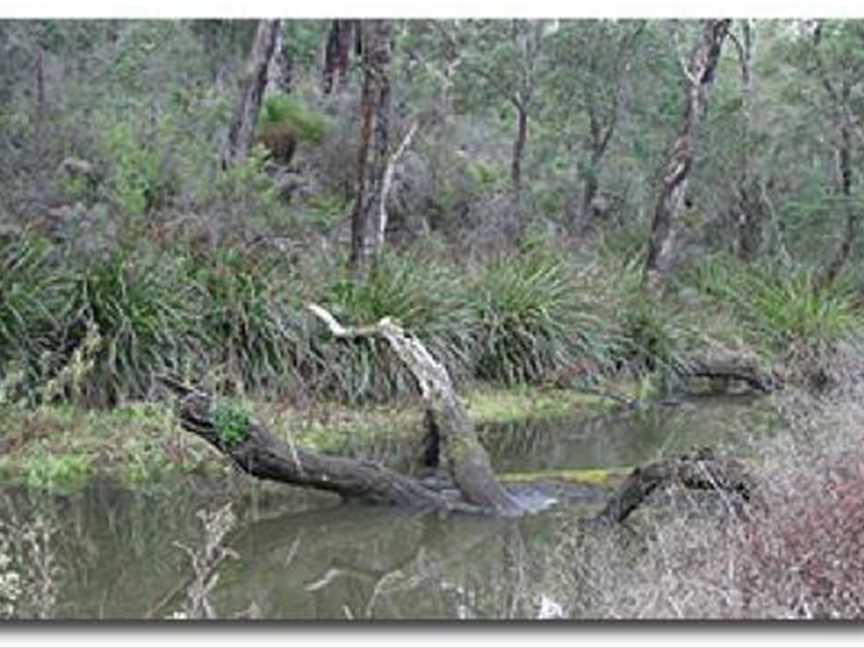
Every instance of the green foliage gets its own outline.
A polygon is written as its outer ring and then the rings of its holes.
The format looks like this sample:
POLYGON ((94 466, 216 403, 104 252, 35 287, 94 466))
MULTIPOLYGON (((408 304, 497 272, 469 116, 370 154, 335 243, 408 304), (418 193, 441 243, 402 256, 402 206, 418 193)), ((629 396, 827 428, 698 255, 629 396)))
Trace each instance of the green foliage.
POLYGON ((235 249, 225 248, 216 251, 206 258, 191 257, 185 261, 185 274, 202 299, 200 330, 213 351, 214 360, 227 369, 228 373, 250 386, 272 385, 292 372, 292 349, 297 346, 298 340, 292 337, 294 331, 285 324, 286 298, 292 295, 290 282, 277 274, 273 259, 258 258, 235 249))
POLYGON ((269 155, 266 147, 262 144, 257 144, 252 149, 246 159, 218 175, 216 180, 207 192, 207 200, 215 205, 216 215, 227 212, 229 222, 239 219, 249 220, 255 218, 259 221, 267 221, 277 214, 279 209, 278 192, 273 180, 263 169, 269 155))
POLYGON ((51 344, 53 333, 56 327, 57 310, 60 305, 59 277, 51 272, 49 257, 50 249, 46 242, 30 236, 18 236, 11 234, 7 236, 0 235, 0 372, 4 363, 14 357, 29 360, 31 366, 51 344))
POLYGON ((695 277, 695 282, 706 294, 733 306, 749 330, 778 350, 783 350, 793 343, 803 343, 814 346, 836 343, 851 336, 862 323, 857 310, 855 289, 847 282, 839 281, 830 286, 821 285, 816 269, 804 267, 782 269, 769 266, 738 267, 732 260, 719 258, 701 266, 695 277))
POLYGON ((91 469, 89 456, 79 454, 53 455, 44 450, 41 453, 31 458, 26 469, 25 482, 28 488, 44 490, 70 490, 84 483, 91 469))
POLYGON ((73 275, 69 287, 69 298, 64 315, 66 324, 65 336, 68 345, 74 347, 83 339, 88 322, 96 327, 102 340, 91 378, 84 387, 84 396, 91 402, 105 404, 146 392, 154 373, 177 367, 185 353, 196 346, 200 333, 189 288, 177 280, 176 262, 165 256, 150 257, 118 250, 103 258, 98 258, 73 275))
POLYGON ((618 324, 620 328, 621 346, 618 352, 627 366, 638 373, 645 371, 666 370, 676 371, 682 367, 688 329, 685 318, 673 316, 668 307, 644 295, 624 299, 621 305, 618 324))
POLYGON ((176 191, 176 181, 163 164, 162 156, 158 149, 154 147, 154 143, 130 123, 122 121, 115 124, 105 131, 105 149, 112 162, 113 172, 109 178, 108 187, 110 198, 130 215, 141 215, 154 208, 165 204, 171 194, 176 191))
POLYGON ((509 181, 508 170, 502 165, 495 166, 481 160, 468 165, 467 172, 471 179, 476 183, 477 187, 480 192, 488 192, 505 187, 509 181))
POLYGON ((252 420, 252 414, 248 406, 238 402, 222 400, 214 404, 212 411, 213 422, 220 439, 230 448, 242 442, 247 438, 252 420))
MULTIPOLYGON (((372 324, 384 317, 390 317, 419 339, 455 373, 460 373, 467 365, 473 316, 466 304, 456 276, 450 269, 428 262, 414 254, 399 255, 385 254, 378 261, 365 281, 358 282, 353 279, 339 279, 326 286, 322 301, 343 324, 357 325, 372 324)), ((323 366, 328 367, 329 381, 337 392, 347 395, 350 400, 358 400, 367 395, 383 397, 398 393, 413 393, 414 383, 409 373, 383 340, 360 339, 355 341, 332 341, 316 346, 323 366)))
POLYGON ((311 110, 294 97, 281 94, 267 96, 262 105, 258 123, 258 129, 261 134, 291 134, 300 140, 318 144, 322 141, 327 131, 328 125, 324 116, 311 110))
POLYGON ((567 267, 562 262, 536 254, 522 257, 502 258, 482 269, 469 289, 469 303, 475 314, 474 341, 476 348, 474 359, 476 376, 483 379, 503 381, 508 384, 542 379, 549 370, 569 366, 581 346, 578 297, 573 288, 567 267))

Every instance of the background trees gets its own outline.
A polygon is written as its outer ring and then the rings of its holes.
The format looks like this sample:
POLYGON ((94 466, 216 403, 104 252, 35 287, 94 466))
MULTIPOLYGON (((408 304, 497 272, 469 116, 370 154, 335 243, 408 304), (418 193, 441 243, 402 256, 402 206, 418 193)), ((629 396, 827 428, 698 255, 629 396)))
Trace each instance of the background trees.
MULTIPOLYGON (((4 208, 18 219, 32 218, 34 208, 66 204, 111 205, 128 214, 154 213, 166 206, 194 207, 218 203, 213 213, 227 212, 223 198, 214 197, 213 145, 223 140, 227 166, 245 158, 252 148, 261 95, 291 92, 298 110, 328 119, 328 135, 307 148, 291 181, 268 170, 257 186, 274 179, 283 199, 303 193, 327 204, 353 204, 370 179, 358 184, 358 152, 364 139, 363 87, 383 82, 364 36, 371 26, 357 21, 58 21, 44 20, 0 24, 3 87, 4 208), (88 161, 101 179, 95 188, 56 172, 69 156, 88 161), (93 127, 96 116, 108 128, 93 127)), ((391 227, 414 232, 432 228, 489 238, 539 226, 569 228, 577 242, 624 230, 633 236, 647 224, 670 134, 679 122, 683 72, 701 24, 687 21, 445 20, 393 22, 386 39, 392 62, 388 84, 393 99, 392 136, 368 145, 385 161, 419 117, 424 125, 394 179, 391 227), (520 199, 506 207, 507 192, 520 199)), ((738 21, 730 27, 729 43, 718 55, 712 79, 716 97, 704 120, 701 146, 694 150, 679 250, 711 240, 711 248, 735 250, 746 261, 784 249, 794 257, 813 260, 804 243, 822 241, 826 280, 834 278, 858 252, 854 143, 862 137, 859 21, 738 21)), ((301 224, 300 202, 270 207, 301 224)), ((252 191, 238 202, 244 207, 260 203, 266 192, 252 191)), ((257 185, 244 181, 233 188, 241 191, 257 185)))
MULTIPOLYGON (((862 139, 861 21, 684 21, 548 20, 340 21, 41 21, 0 22, 0 207, 3 226, 42 237, 54 250, 50 263, 91 266, 106 259, 106 287, 154 266, 185 272, 184 258, 250 279, 243 289, 209 276, 206 289, 249 306, 222 328, 271 368, 288 357, 283 348, 247 333, 254 314, 260 330, 282 331, 266 285, 283 281, 298 296, 322 289, 337 302, 374 320, 405 306, 407 318, 441 336, 442 321, 458 314, 464 334, 452 348, 443 342, 437 349, 485 376, 542 376, 581 353, 610 366, 666 362, 680 343, 627 280, 603 283, 637 266, 663 270, 664 286, 673 297, 717 265, 738 273, 743 264, 769 278, 814 276, 799 285, 839 286, 854 293, 861 286, 857 147, 862 139), (569 308, 591 310, 564 298, 573 276, 594 272, 575 294, 602 292, 626 305, 609 311, 615 327, 547 328, 569 308), (407 293, 421 289, 423 277, 450 296, 426 302, 407 293), (576 271, 558 271, 532 256, 547 248, 576 271), (517 352, 499 341, 512 333, 521 341, 517 352), (381 272, 368 271, 370 257, 385 258, 381 272), (467 279, 457 300, 452 277, 467 279), (426 320, 432 301, 445 312, 426 320), (158 256, 123 264, 138 253, 158 256)), ((61 342, 72 349, 87 329, 72 320, 61 342)), ((382 359, 378 349, 355 359, 366 368, 382 359)), ((307 370, 321 360, 314 349, 297 361, 307 370)))

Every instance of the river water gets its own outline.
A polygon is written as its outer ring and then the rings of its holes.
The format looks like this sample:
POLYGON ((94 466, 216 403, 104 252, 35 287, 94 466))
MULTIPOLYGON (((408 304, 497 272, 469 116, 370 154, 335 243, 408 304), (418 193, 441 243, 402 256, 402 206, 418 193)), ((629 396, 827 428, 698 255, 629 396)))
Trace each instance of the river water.
MULTIPOLYGON (((57 600, 45 604, 47 615, 68 619, 135 619, 180 617, 195 599, 195 577, 187 551, 202 552, 206 543, 200 514, 230 503, 238 521, 225 540, 234 555, 218 565, 218 578, 206 599, 212 613, 219 618, 255 618, 297 620, 372 619, 486 619, 537 618, 555 608, 538 586, 556 566, 550 559, 562 533, 568 533, 576 518, 599 511, 607 494, 598 489, 573 489, 547 510, 512 521, 406 512, 354 503, 343 504, 331 496, 276 485, 263 487, 239 474, 220 484, 189 480, 136 492, 108 483, 93 484, 82 492, 58 497, 8 488, 0 494, 0 516, 23 523, 41 516, 55 531, 48 547, 59 570, 52 578, 57 600)), ((482 432, 498 472, 633 465, 701 445, 730 447, 758 409, 750 400, 738 398, 688 402, 676 407, 659 406, 589 421, 559 420, 489 428, 482 432)))

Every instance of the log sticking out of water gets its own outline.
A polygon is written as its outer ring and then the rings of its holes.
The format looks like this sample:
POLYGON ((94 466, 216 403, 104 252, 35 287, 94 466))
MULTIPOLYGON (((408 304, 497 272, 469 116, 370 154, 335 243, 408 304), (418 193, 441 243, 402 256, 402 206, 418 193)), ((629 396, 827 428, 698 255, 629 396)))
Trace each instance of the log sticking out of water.
POLYGON ((438 446, 447 459, 446 464, 454 483, 468 503, 499 514, 509 515, 521 513, 522 509, 500 484, 492 470, 488 455, 480 442, 475 428, 469 419, 464 405, 455 392, 447 369, 433 357, 420 341, 406 333, 388 317, 371 326, 347 328, 338 323, 332 315, 319 305, 309 304, 308 309, 325 322, 334 336, 345 338, 375 336, 384 338, 417 380, 426 410, 427 429, 438 436, 434 443, 427 443, 426 448, 438 446))
POLYGON ((241 440, 229 443, 225 441, 214 420, 214 400, 208 393, 164 377, 163 382, 179 396, 178 411, 181 427, 205 440, 231 459, 240 469, 254 477, 333 492, 348 498, 363 498, 374 502, 447 511, 482 512, 481 508, 448 498, 413 479, 371 462, 315 454, 285 442, 256 421, 250 421, 241 440))
POLYGON ((241 438, 227 443, 214 421, 213 398, 208 394, 169 378, 162 381, 179 396, 180 424, 187 430, 202 437, 232 459, 242 470, 256 477, 331 491, 347 497, 358 497, 404 506, 430 508, 447 511, 483 512, 499 515, 517 515, 525 511, 497 480, 485 451, 461 401, 455 393, 448 372, 417 339, 410 336, 387 317, 372 326, 346 328, 323 308, 312 303, 308 308, 326 324, 333 335, 343 338, 377 336, 385 339, 416 378, 424 401, 429 429, 438 435, 437 442, 426 447, 444 451, 452 480, 461 493, 461 499, 448 498, 417 481, 373 463, 346 458, 317 455, 286 443, 272 434, 257 422, 251 421, 246 425, 241 438))
POLYGON ((732 494, 745 502, 751 502, 755 495, 756 482, 742 463, 736 459, 716 457, 711 449, 704 449, 678 457, 660 461, 634 469, 615 494, 611 497, 603 511, 589 520, 592 524, 607 525, 624 522, 656 490, 664 485, 677 484, 689 489, 718 491, 732 494))

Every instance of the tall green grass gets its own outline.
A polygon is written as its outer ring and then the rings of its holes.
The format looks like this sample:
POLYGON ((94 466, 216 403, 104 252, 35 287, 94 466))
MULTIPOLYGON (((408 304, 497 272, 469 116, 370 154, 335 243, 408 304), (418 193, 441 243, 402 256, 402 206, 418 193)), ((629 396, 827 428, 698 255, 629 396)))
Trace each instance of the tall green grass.
POLYGON ((45 241, 29 236, 19 237, 10 235, 0 238, 0 370, 3 363, 13 360, 26 364, 31 370, 35 368, 44 351, 51 348, 55 341, 58 311, 62 303, 61 277, 51 269, 49 255, 49 246, 45 241))
MULTIPOLYGON (((62 375, 89 338, 88 358, 75 361, 88 369, 71 396, 98 407, 149 395, 159 372, 176 371, 232 389, 273 395, 287 392, 359 402, 416 393, 413 377, 382 339, 337 339, 304 308, 309 300, 324 304, 344 325, 364 325, 389 316, 422 341, 458 380, 474 379, 507 385, 548 380, 573 367, 593 366, 593 371, 678 372, 708 336, 709 312, 644 294, 637 265, 601 258, 580 262, 538 248, 503 256, 472 268, 430 258, 422 251, 391 251, 382 256, 363 282, 354 281, 340 266, 326 266, 315 276, 300 276, 295 266, 275 252, 246 252, 240 243, 209 250, 181 241, 161 250, 130 243, 85 259, 27 236, 0 242, 0 374, 27 366, 30 387, 62 375)), ((801 269, 782 274, 767 267, 742 269, 735 263, 715 259, 687 278, 713 310, 722 312, 755 344, 782 351, 797 344, 832 343, 855 333, 859 323, 853 290, 846 284, 820 289, 812 272, 801 269)))
POLYGON ((576 360, 587 355, 595 359, 601 359, 603 352, 602 344, 596 344, 602 324, 584 309, 585 301, 576 284, 571 270, 567 264, 548 255, 532 252, 526 256, 501 258, 482 268, 467 289, 467 299, 474 316, 472 350, 474 373, 478 378, 510 384, 539 381, 555 370, 567 368, 576 360))
POLYGON ((741 266, 730 259, 716 258, 702 265, 693 275, 694 283, 703 293, 733 308, 746 331, 760 342, 768 344, 776 350, 782 350, 792 344, 802 344, 814 347, 834 344, 856 334, 863 322, 857 307, 857 290, 852 282, 842 279, 828 286, 819 281, 819 272, 811 267, 778 268, 768 264, 748 266, 741 266))
POLYGON ((64 347, 71 350, 82 341, 88 325, 92 325, 101 339, 91 374, 83 390, 86 400, 91 403, 105 405, 146 394, 152 385, 152 376, 160 372, 177 370, 192 350, 200 347, 201 336, 200 319, 192 306, 195 297, 192 288, 177 279, 177 262, 168 255, 136 255, 128 251, 119 250, 102 257, 98 257, 70 274, 66 284, 67 300, 64 311, 64 347))
POLYGON ((292 372, 292 348, 298 344, 293 329, 286 324, 286 313, 293 295, 291 281, 278 273, 275 259, 247 254, 237 249, 220 249, 205 257, 186 257, 183 263, 184 277, 194 289, 200 315, 200 328, 211 361, 241 389, 273 387, 282 383, 292 372))

